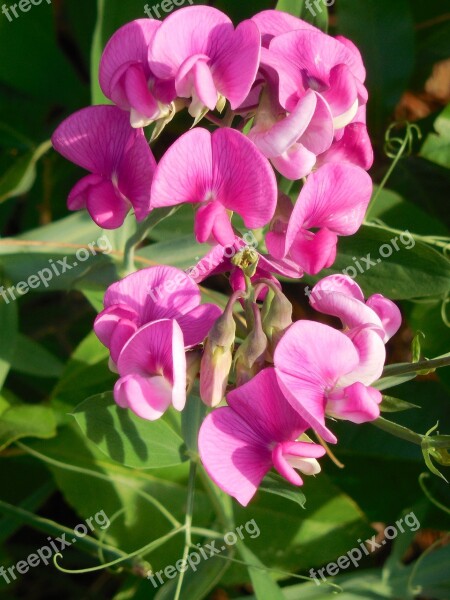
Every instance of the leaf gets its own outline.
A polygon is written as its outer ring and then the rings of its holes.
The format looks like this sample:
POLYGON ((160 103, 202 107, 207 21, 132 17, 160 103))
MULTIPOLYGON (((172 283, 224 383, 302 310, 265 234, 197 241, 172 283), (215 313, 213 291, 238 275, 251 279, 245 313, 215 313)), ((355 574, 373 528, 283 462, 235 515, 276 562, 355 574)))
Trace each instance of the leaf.
POLYGON ((263 480, 259 488, 262 491, 281 496, 300 505, 303 508, 305 508, 306 499, 304 494, 297 488, 289 484, 285 479, 274 473, 268 473, 263 480))
POLYGON ((211 248, 206 244, 199 244, 192 234, 179 238, 175 244, 172 240, 156 243, 141 249, 137 253, 137 257, 142 257, 150 260, 157 264, 163 264, 175 266, 182 269, 186 269, 195 265, 201 257, 203 257, 211 248))
POLYGON ((161 419, 151 422, 137 417, 129 410, 122 409, 115 403, 111 391, 87 399, 74 409, 73 414, 79 426, 88 439, 96 445, 102 452, 113 460, 129 467, 143 469, 160 468, 180 464, 184 459, 182 452, 183 443, 181 438, 161 419))
POLYGON ((420 406, 408 402, 391 396, 383 395, 383 399, 379 409, 383 412, 399 412, 415 408, 420 408, 420 406))
POLYGON ((31 405, 18 402, 12 402, 4 397, 0 397, 2 404, 6 401, 8 407, 4 407, 1 413, 0 426, 0 451, 17 440, 26 437, 33 437, 47 439, 56 436, 56 421, 54 415, 53 410, 45 406, 37 405, 31 405))
MULTIPOLYGON (((0 297, 0 329, 1 333, 0 338, 0 389, 1 389, 9 372, 14 355, 17 341, 18 331, 18 316, 16 303, 10 300, 0 297)), ((2 286, 0 289, 3 293, 4 288, 2 286)), ((0 278, 0 285, 3 281, 0 278)))
POLYGON ((327 275, 342 272, 354 278, 362 288, 366 296, 376 293, 380 293, 392 299, 408 299, 444 295, 450 288, 450 261, 441 254, 425 244, 417 240, 408 232, 399 233, 386 227, 363 225, 355 235, 348 237, 340 237, 338 244, 338 254, 335 262, 330 269, 324 269, 316 278, 306 277, 308 281, 316 281, 327 275))
POLYGON ((34 150, 18 158, 9 169, 0 179, 0 203, 13 197, 25 194, 33 185, 36 178, 36 165, 39 160, 51 147, 51 141, 45 141, 34 150))
POLYGON ((319 2, 315 2, 302 0, 279 0, 275 9, 287 12, 308 22, 325 32, 328 30, 328 9, 326 0, 319 0, 319 2))
POLYGON ((254 590, 256 600, 266 600, 268 597, 271 600, 286 600, 281 590, 275 581, 270 576, 264 565, 254 554, 254 553, 241 542, 238 545, 238 550, 244 561, 246 561, 248 570, 254 590))
POLYGON ((42 346, 26 336, 19 334, 17 338, 17 342, 11 364, 11 368, 16 371, 27 374, 45 378, 59 378, 62 374, 64 367, 63 363, 42 346))
POLYGON ((420 155, 425 158, 435 163, 445 167, 450 168, 450 103, 441 113, 436 120, 434 125, 436 132, 429 134, 424 143, 421 150, 420 155))
POLYGON ((372 388, 373 387, 381 391, 395 387, 404 383, 412 380, 416 378, 416 373, 409 374, 394 376, 396 375, 390 376, 386 376, 381 378, 376 382, 372 384, 372 388))

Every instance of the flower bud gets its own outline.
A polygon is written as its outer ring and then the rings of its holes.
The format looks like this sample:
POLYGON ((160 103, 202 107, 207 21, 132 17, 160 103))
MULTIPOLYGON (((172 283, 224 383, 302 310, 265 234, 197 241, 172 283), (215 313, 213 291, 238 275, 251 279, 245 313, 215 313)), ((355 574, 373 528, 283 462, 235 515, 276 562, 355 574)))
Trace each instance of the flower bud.
POLYGON ((253 303, 251 306, 253 313, 254 327, 245 340, 238 349, 235 356, 236 382, 238 386, 242 385, 254 377, 260 371, 264 368, 265 362, 265 356, 268 345, 267 337, 262 328, 261 319, 261 315, 257 305, 253 303))
POLYGON ((233 307, 235 302, 244 295, 242 291, 237 291, 231 297, 224 312, 217 320, 213 326, 205 342, 203 356, 201 361, 200 374, 200 395, 203 402, 208 406, 215 407, 221 402, 225 395, 229 375, 232 363, 232 355, 236 332, 236 326, 233 315, 233 307))
POLYGON ((272 355, 279 340, 285 331, 292 323, 292 313, 293 309, 292 305, 286 296, 276 286, 271 285, 263 305, 262 314, 262 326, 263 330, 267 336, 269 343, 269 353, 272 355))
POLYGON ((257 251, 252 247, 246 246, 242 250, 238 252, 232 257, 231 261, 233 265, 239 268, 249 277, 254 277, 258 264, 259 259, 259 255, 257 251))

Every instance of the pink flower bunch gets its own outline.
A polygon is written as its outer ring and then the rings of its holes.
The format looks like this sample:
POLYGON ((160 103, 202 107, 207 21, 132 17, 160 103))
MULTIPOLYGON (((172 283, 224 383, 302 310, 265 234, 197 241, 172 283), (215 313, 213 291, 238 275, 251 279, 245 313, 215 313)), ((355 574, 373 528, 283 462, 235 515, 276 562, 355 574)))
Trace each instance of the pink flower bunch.
POLYGON ((212 7, 194 6, 175 11, 162 22, 144 19, 127 24, 115 33, 105 48, 100 65, 100 87, 114 105, 92 107, 79 111, 58 126, 52 142, 61 154, 89 172, 69 193, 70 210, 86 208, 96 223, 107 229, 121 226, 130 208, 140 222, 156 209, 191 204, 194 209, 194 233, 198 242, 211 244, 211 249, 188 273, 167 265, 138 270, 109 287, 93 329, 110 352, 110 367, 120 375, 113 392, 117 404, 150 421, 160 418, 171 405, 180 412, 198 378, 200 397, 210 410, 199 430, 199 453, 204 467, 216 484, 246 506, 269 470, 274 468, 292 485, 303 485, 300 474, 317 475, 325 447, 312 442, 305 432, 312 429, 319 441, 338 442, 326 418, 362 423, 378 418, 381 394, 374 386, 385 364, 385 343, 398 329, 402 320, 397 306, 377 293, 366 300, 360 287, 349 277, 332 275, 318 282, 309 298, 314 309, 342 320, 342 330, 308 320, 292 323, 292 307, 278 278, 296 279, 331 266, 336 258, 338 237, 353 235, 362 224, 373 188, 368 172, 373 158, 365 122, 365 69, 359 52, 348 39, 333 38, 301 20, 279 11, 265 11, 235 27, 227 16, 212 7), (204 117, 219 128, 195 127, 177 138, 157 165, 142 128, 152 124, 152 141, 184 106, 197 123, 204 117), (232 294, 224 310, 213 304, 202 304, 199 284, 210 276, 228 273, 232 294), (298 182, 300 193, 292 198, 278 191, 281 177, 298 182))

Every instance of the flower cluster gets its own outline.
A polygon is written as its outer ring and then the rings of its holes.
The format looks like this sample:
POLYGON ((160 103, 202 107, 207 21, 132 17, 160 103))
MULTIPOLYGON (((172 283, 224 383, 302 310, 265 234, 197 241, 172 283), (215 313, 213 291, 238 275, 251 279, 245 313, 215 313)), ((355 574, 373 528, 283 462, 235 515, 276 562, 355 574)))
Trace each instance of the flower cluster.
POLYGON ((99 340, 110 350, 110 368, 120 375, 113 392, 117 404, 150 421, 160 418, 171 405, 180 412, 198 378, 201 399, 211 409, 199 431, 199 454, 206 470, 219 487, 246 506, 269 470, 274 468, 294 486, 303 483, 298 471, 310 475, 321 471, 317 459, 325 454, 324 445, 312 442, 305 432, 312 429, 319 441, 338 442, 325 417, 360 423, 378 418, 381 395, 372 385, 380 377, 385 359, 385 342, 400 328, 400 311, 391 301, 377 294, 365 301, 361 288, 349 277, 332 275, 318 282, 309 296, 313 309, 342 320, 342 331, 307 319, 292 324, 292 305, 283 292, 279 277, 296 279, 334 264, 339 236, 353 235, 361 226, 373 189, 368 173, 373 157, 365 121, 365 70, 359 51, 348 39, 330 36, 301 20, 280 11, 264 11, 234 27, 229 18, 214 7, 194 6, 175 11, 162 22, 142 18, 126 25, 114 34, 103 52, 99 74, 101 89, 114 104, 83 109, 62 122, 53 136, 53 145, 62 155, 90 172, 70 191, 68 205, 71 210, 86 208, 95 222, 103 228, 120 228, 130 208, 139 222, 156 209, 191 203, 195 212, 194 233, 198 242, 211 244, 211 249, 190 274, 166 265, 136 271, 109 287, 94 327, 99 340), (186 107, 195 127, 175 140, 157 165, 143 129, 151 125, 151 141, 155 140, 170 120, 186 107), (200 283, 210 275, 227 272, 233 293, 225 307, 201 303, 200 283), (260 243, 260 249, 248 245, 234 220, 235 213, 260 243), (301 188, 297 199, 279 192, 281 179, 293 180, 301 188), (205 118, 219 127, 196 127, 205 118))

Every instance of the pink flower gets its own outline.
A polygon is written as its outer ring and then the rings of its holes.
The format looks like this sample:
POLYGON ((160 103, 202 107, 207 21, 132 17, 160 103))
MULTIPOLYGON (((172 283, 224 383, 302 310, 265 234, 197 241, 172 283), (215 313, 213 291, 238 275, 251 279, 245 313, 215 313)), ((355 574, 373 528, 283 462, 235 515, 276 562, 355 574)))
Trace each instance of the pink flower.
POLYGON ((221 109, 225 99, 229 100, 232 109, 237 108, 246 98, 254 82, 259 65, 261 41, 258 27, 251 21, 244 21, 235 29, 230 19, 219 10, 204 6, 193 6, 178 10, 165 19, 157 31, 150 46, 149 65, 152 72, 160 79, 166 81, 174 81, 177 95, 183 98, 193 98, 188 112, 195 118, 199 118, 205 109, 214 110, 218 104, 221 109))
POLYGON ((320 95, 309 89, 299 101, 291 113, 287 113, 282 108, 279 112, 276 107, 276 103, 270 100, 270 93, 263 94, 262 101, 255 118, 255 124, 249 133, 249 137, 266 157, 270 159, 275 168, 285 177, 292 180, 300 179, 308 175, 315 165, 317 156, 327 151, 332 144, 334 132, 332 117, 327 104, 320 95))
POLYGON ((214 240, 225 246, 233 244, 235 237, 230 221, 230 212, 235 211, 243 218, 245 226, 252 229, 262 227, 268 223, 272 217, 276 206, 277 188, 275 176, 268 161, 264 158, 251 141, 239 132, 228 128, 216 130, 213 134, 202 128, 196 128, 184 134, 171 146, 161 160, 156 171, 152 188, 152 208, 172 206, 184 203, 198 204, 195 222, 195 234, 199 242, 214 240))
POLYGON ((186 400, 186 361, 183 336, 183 332, 175 320, 169 319, 163 319, 146 324, 129 339, 120 355, 117 365, 120 378, 116 383, 114 390, 114 397, 118 405, 124 408, 129 408, 141 418, 153 421, 161 417, 171 404, 178 411, 183 410, 186 400))
POLYGON ((365 301, 363 292, 356 282, 346 275, 331 275, 318 282, 312 290, 309 299, 311 304, 317 311, 340 318, 345 330, 350 331, 363 325, 374 325, 385 343, 397 332, 401 325, 402 317, 399 309, 392 301, 379 294, 372 295, 365 301))
POLYGON ((293 208, 287 197, 282 197, 275 217, 266 238, 266 244, 270 254, 278 259, 287 258, 296 263, 309 274, 315 274, 324 268, 330 267, 335 260, 338 235, 352 235, 358 230, 363 220, 372 192, 372 180, 362 168, 346 163, 342 164, 325 164, 309 176, 293 208), (311 232, 312 227, 318 229, 316 233, 311 232))
POLYGON ((161 22, 149 19, 138 19, 123 26, 113 35, 106 46, 101 59, 99 73, 99 80, 103 93, 119 107, 130 112, 131 124, 135 127, 145 126, 156 120, 169 117, 171 110, 170 104, 176 97, 174 81, 160 82, 152 72, 148 63, 148 57, 149 47, 161 22))
POLYGON ((114 106, 93 106, 81 110, 70 116, 57 128, 52 137, 53 146, 63 156, 91 173, 80 180, 72 189, 68 198, 68 209, 75 210, 86 208, 96 224, 105 229, 115 229, 122 225, 128 212, 132 207, 139 222, 150 213, 150 190, 156 162, 141 129, 132 129, 127 114, 114 106))
POLYGON ((111 285, 106 292, 104 300, 104 309, 95 320, 94 329, 101 342, 110 349, 112 361, 117 364, 121 352, 128 340, 144 325, 162 319, 175 319, 184 336, 184 347, 188 348, 203 342, 215 320, 220 316, 221 310, 214 304, 200 304, 201 298, 199 288, 186 273, 173 267, 163 266, 156 266, 138 271, 111 285))
POLYGON ((380 377, 385 359, 385 346, 379 334, 373 326, 360 326, 347 335, 326 325, 309 321, 300 321, 293 324, 279 341, 274 354, 274 362, 280 387, 293 408, 307 421, 314 430, 326 440, 333 443, 337 441, 335 435, 325 426, 325 415, 360 423, 376 419, 379 415, 379 404, 382 398, 380 392, 369 385, 380 377))
POLYGON ((320 473, 320 466, 316 459, 326 454, 324 448, 316 444, 295 440, 308 429, 308 424, 290 406, 279 387, 274 369, 269 368, 262 371, 249 382, 228 394, 227 399, 229 406, 216 409, 207 416, 201 427, 199 435, 199 453, 206 470, 213 481, 224 491, 238 500, 243 506, 247 505, 256 492, 259 485, 266 474, 273 467, 292 484, 298 486, 302 485, 303 481, 296 469, 308 475, 320 473))
POLYGON ((363 85, 366 73, 360 53, 352 43, 344 38, 335 39, 315 29, 301 29, 275 36, 270 43, 268 51, 262 53, 261 65, 275 70, 279 76, 279 98, 281 105, 289 111, 293 110, 299 100, 308 89, 312 89, 321 95, 330 107, 335 129, 340 129, 353 121, 359 107, 367 103, 367 91, 363 85))
POLYGON ((327 163, 352 163, 366 170, 370 169, 373 163, 374 157, 372 146, 365 123, 359 122, 352 122, 339 132, 343 133, 339 138, 335 138, 330 148, 317 157, 316 168, 327 163))

